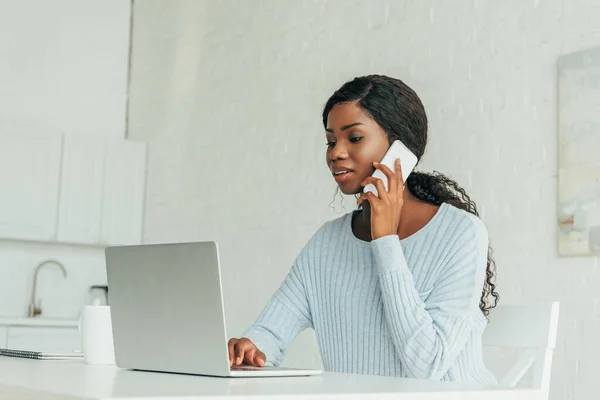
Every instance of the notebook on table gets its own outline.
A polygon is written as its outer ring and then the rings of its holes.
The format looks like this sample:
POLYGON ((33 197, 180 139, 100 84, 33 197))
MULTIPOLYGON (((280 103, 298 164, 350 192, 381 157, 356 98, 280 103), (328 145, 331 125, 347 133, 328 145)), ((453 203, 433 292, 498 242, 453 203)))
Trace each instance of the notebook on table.
POLYGON ((79 359, 83 358, 83 354, 69 354, 51 353, 32 351, 23 350, 5 349, 0 349, 0 356, 4 356, 21 358, 25 358, 41 360, 58 360, 79 359))

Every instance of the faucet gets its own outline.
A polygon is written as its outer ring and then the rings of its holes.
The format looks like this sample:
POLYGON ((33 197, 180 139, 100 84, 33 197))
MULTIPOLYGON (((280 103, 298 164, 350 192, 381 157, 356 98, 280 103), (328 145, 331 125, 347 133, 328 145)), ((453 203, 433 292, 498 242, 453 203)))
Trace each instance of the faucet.
POLYGON ((48 259, 38 264, 35 270, 33 284, 31 300, 29 306, 28 317, 34 317, 42 313, 41 306, 40 302, 38 300, 37 306, 35 301, 36 293, 36 287, 39 270, 45 265, 50 264, 55 264, 61 268, 64 278, 68 277, 67 276, 67 272, 64 266, 58 260, 48 259))

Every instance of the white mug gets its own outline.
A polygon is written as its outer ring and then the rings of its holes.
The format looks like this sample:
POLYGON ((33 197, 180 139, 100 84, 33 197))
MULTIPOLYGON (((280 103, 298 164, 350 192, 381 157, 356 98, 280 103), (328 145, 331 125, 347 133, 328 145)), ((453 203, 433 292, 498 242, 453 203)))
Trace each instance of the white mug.
POLYGON ((110 306, 100 305, 86 305, 83 309, 79 322, 79 328, 85 362, 88 364, 115 364, 115 360, 113 338, 110 310, 110 306))

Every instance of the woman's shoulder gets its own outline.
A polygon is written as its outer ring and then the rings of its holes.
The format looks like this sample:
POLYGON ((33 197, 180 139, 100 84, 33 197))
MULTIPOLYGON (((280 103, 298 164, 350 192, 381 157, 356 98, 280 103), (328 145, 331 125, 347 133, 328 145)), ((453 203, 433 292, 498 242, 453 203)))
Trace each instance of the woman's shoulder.
POLYGON ((462 238, 465 240, 469 240, 478 239, 487 242, 488 238, 488 232, 485 224, 481 218, 473 213, 448 203, 444 203, 440 210, 443 210, 443 214, 440 222, 444 229, 448 231, 453 238, 462 238))
POLYGON ((296 263, 298 267, 307 267, 313 264, 312 260, 319 258, 321 254, 331 248, 331 243, 338 243, 337 239, 341 238, 348 222, 348 218, 351 218, 352 212, 331 220, 325 222, 316 230, 305 244, 299 253, 296 259, 296 263))
POLYGON ((322 244, 330 242, 333 239, 338 239, 345 233, 352 215, 352 211, 332 220, 328 220, 321 225, 312 235, 306 243, 304 247, 305 251, 311 248, 322 248, 322 244))
POLYGON ((312 238, 315 239, 321 239, 333 236, 337 237, 345 231, 349 222, 348 220, 352 218, 353 212, 348 212, 336 218, 327 221, 322 224, 314 234, 312 238))

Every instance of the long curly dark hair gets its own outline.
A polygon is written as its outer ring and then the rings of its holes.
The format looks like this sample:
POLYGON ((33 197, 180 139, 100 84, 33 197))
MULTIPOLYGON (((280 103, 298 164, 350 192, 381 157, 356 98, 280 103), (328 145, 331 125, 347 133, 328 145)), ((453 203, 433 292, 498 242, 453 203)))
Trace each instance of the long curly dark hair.
MULTIPOLYGON (((424 106, 415 92, 401 80, 379 75, 370 75, 356 78, 346 83, 329 98, 322 113, 323 123, 326 128, 329 113, 336 104, 354 102, 377 123, 386 131, 390 145, 395 139, 403 142, 420 160, 424 153, 427 141, 428 122, 424 106)), ((457 183, 439 172, 429 173, 413 171, 406 180, 406 186, 414 196, 424 201, 439 206, 444 202, 473 214, 479 216, 475 203, 457 183)), ((489 245, 485 280, 479 304, 482 313, 487 317, 491 309, 497 305, 499 298, 495 283, 496 265, 492 255, 492 249, 489 245)))

